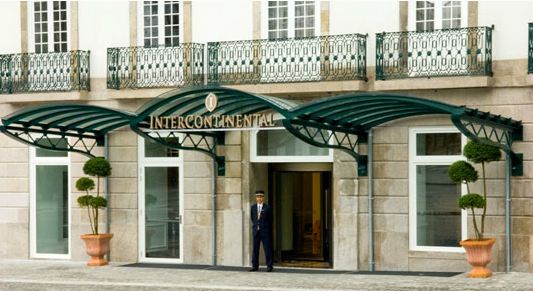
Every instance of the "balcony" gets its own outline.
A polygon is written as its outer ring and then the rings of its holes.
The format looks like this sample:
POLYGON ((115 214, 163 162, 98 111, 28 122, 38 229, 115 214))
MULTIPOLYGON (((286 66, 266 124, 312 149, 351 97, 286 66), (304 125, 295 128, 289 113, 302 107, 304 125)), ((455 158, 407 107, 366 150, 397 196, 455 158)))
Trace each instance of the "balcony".
POLYGON ((334 81, 359 80, 366 80, 366 36, 358 34, 341 35, 273 40, 255 40, 216 42, 208 42, 208 83, 216 85, 267 84, 280 83, 334 81))
POLYGON ((529 24, 529 46, 527 62, 527 73, 529 74, 533 74, 533 22, 529 24))
POLYGON ((492 27, 468 27, 470 28, 447 29, 424 32, 385 32, 376 34, 376 80, 385 80, 409 78, 425 78, 459 76, 492 76, 492 27))
POLYGON ((151 88, 180 87, 192 85, 204 85, 204 44, 186 43, 178 46, 170 47, 134 47, 108 48, 108 53, 107 87, 113 89, 134 88, 151 88))
POLYGON ((57 91, 90 90, 90 51, 76 51, 67 52, 37 53, 26 53, 18 54, 0 55, 0 94, 13 94, 27 92, 52 92, 57 91))

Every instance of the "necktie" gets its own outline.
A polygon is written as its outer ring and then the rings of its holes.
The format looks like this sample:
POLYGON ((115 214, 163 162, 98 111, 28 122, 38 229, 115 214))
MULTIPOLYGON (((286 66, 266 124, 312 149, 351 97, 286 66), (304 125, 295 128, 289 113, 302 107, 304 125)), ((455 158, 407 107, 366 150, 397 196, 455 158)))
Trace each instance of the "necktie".
POLYGON ((261 205, 258 205, 258 211, 257 218, 260 219, 261 211, 261 205))

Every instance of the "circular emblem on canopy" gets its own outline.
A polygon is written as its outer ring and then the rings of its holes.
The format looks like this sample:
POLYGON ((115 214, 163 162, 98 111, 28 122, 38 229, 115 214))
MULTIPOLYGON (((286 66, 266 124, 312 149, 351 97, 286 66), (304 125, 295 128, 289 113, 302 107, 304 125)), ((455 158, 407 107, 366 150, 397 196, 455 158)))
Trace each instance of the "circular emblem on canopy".
POLYGON ((218 101, 218 97, 213 93, 209 93, 206 98, 205 100, 205 104, 206 108, 209 112, 211 112, 216 108, 218 101))

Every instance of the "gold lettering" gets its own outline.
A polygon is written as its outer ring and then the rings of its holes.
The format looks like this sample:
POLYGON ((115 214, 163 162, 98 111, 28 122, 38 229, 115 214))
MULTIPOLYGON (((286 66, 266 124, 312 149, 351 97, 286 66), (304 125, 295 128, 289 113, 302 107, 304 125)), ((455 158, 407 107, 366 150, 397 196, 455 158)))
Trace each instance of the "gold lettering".
POLYGON ((192 129, 193 128, 194 116, 190 115, 185 117, 185 122, 186 128, 192 129))
POLYGON ((231 128, 235 127, 235 116, 233 115, 227 115, 225 119, 226 119, 226 127, 231 128))
POLYGON ((211 128, 213 127, 212 118, 214 116, 205 116, 204 119, 204 126, 207 128, 211 128))
POLYGON ((258 125, 259 127, 263 127, 266 126, 267 122, 266 123, 266 119, 264 115, 260 115, 259 118, 258 125))
POLYGON ((272 114, 268 114, 267 117, 267 126, 273 127, 275 126, 274 115, 275 114, 270 113, 272 114))
POLYGON ((169 119, 171 119, 167 116, 165 116, 164 118, 163 116, 164 122, 164 128, 167 129, 169 128, 169 119))
POLYGON ((219 123, 220 119, 220 116, 216 115, 212 117, 214 118, 214 122, 214 124, 213 122, 215 128, 219 128, 220 127, 219 123))
POLYGON ((203 120, 202 116, 195 116, 194 123, 195 127, 198 129, 204 128, 203 127, 203 120))
POLYGON ((252 127, 253 121, 253 119, 252 115, 244 115, 243 122, 243 127, 247 128, 252 127))
POLYGON ((173 129, 177 128, 176 127, 177 116, 171 116, 171 128, 173 129))
POLYGON ((235 118, 236 124, 234 125, 238 128, 242 128, 243 126, 243 116, 241 115, 236 115, 235 118))
POLYGON ((150 128, 153 129, 154 125, 154 117, 150 115, 150 128))
POLYGON ((155 117, 155 129, 159 129, 163 128, 163 121, 161 117, 155 117))

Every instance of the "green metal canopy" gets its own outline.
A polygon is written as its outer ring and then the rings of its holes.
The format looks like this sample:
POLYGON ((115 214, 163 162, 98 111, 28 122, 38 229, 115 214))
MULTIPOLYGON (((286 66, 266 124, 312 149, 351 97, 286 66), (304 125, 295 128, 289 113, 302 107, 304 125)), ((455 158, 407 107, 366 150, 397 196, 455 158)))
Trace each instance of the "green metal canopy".
POLYGON ((130 119, 135 116, 130 113, 97 106, 77 104, 65 104, 57 105, 32 106, 16 112, 3 118, 0 130, 9 136, 24 143, 35 146, 51 150, 79 152, 85 154, 90 154, 91 150, 96 146, 103 146, 106 133, 113 130, 129 124, 130 119))
POLYGON ((450 116, 451 122, 464 134, 469 138, 496 146, 511 154, 516 165, 514 174, 520 174, 520 156, 512 153, 512 141, 522 139, 522 123, 518 121, 463 106, 453 105, 431 100, 408 96, 383 93, 373 93, 351 94, 324 98, 300 104, 281 98, 250 93, 225 87, 202 86, 172 90, 155 98, 133 113, 95 106, 65 104, 30 107, 3 118, 0 130, 14 138, 33 145, 49 149, 75 151, 91 154, 92 147, 85 146, 84 140, 89 139, 95 141, 95 145, 101 145, 107 132, 129 124, 132 129, 142 136, 176 149, 194 150, 201 151, 215 158, 222 167, 224 159, 216 154, 216 146, 224 143, 223 136, 220 132, 168 132, 163 135, 158 131, 149 130, 149 116, 232 114, 249 114, 269 110, 275 111, 283 117, 282 123, 285 128, 297 137, 315 146, 341 149, 351 154, 359 163, 359 175, 365 175, 367 163, 366 156, 358 153, 357 144, 366 143, 368 131, 375 127, 398 119, 416 116, 442 114, 450 116), (75 142, 62 147, 53 144, 47 137, 51 135, 76 138, 75 142), (211 112, 205 108, 205 98, 212 93, 218 97, 218 106, 211 112), (84 150, 79 149, 79 143, 84 144, 84 150))

